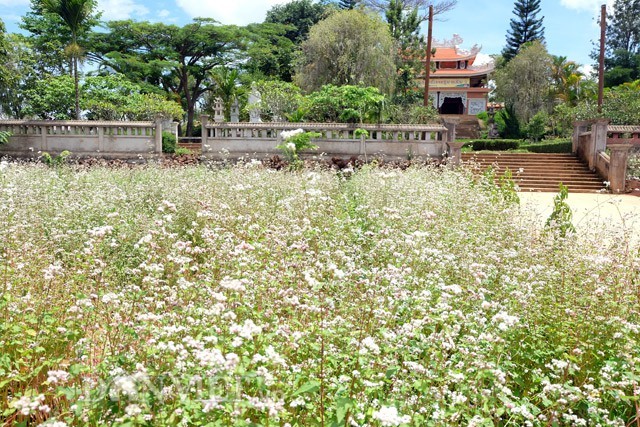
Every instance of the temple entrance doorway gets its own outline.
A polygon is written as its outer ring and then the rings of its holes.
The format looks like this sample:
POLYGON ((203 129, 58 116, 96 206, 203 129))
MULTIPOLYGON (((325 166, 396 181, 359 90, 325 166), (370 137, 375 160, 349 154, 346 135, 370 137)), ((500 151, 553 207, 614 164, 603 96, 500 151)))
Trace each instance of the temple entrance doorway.
POLYGON ((446 97, 443 102, 440 108, 440 114, 453 114, 462 115, 464 112, 464 106, 461 98, 452 98, 446 97))

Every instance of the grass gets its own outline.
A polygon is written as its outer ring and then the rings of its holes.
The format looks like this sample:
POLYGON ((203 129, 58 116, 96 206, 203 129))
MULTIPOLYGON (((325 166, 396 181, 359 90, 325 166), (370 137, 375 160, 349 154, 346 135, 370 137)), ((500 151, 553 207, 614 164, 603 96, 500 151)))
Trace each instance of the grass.
POLYGON ((522 217, 511 193, 494 186, 492 178, 474 182, 467 173, 427 167, 404 171, 366 168, 349 177, 326 171, 275 172, 250 165, 226 169, 188 168, 90 169, 2 163, 0 171, 0 411, 5 425, 234 426, 400 426, 636 425, 640 358, 637 250, 602 239, 537 229, 522 217))

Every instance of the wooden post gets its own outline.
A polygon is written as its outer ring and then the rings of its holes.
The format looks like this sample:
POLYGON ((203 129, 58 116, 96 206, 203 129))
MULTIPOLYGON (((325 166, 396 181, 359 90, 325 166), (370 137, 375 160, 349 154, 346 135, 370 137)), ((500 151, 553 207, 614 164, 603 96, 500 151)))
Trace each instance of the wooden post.
POLYGON ((433 5, 430 5, 429 8, 428 28, 427 47, 426 57, 425 72, 425 82, 424 103, 424 107, 428 106, 429 102, 429 90, 431 66, 430 65, 431 61, 432 39, 433 15, 433 5))
POLYGON ((599 79, 598 102, 598 113, 602 113, 603 96, 604 86, 604 68, 605 48, 606 26, 606 4, 601 6, 601 32, 600 41, 599 64, 599 79))

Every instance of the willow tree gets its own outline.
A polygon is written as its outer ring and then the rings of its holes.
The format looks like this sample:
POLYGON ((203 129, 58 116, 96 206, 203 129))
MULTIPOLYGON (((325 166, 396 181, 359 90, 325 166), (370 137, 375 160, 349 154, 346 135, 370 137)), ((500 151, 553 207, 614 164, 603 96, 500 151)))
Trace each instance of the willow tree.
POLYGON ((85 29, 86 22, 91 19, 94 10, 96 6, 95 0, 43 0, 43 7, 50 13, 59 16, 68 28, 71 35, 70 43, 65 49, 65 53, 72 59, 72 74, 74 79, 75 97, 75 118, 80 119, 80 105, 78 63, 83 54, 83 49, 78 43, 78 39, 79 33, 85 29))
POLYGON ((379 16, 370 14, 358 9, 336 12, 311 28, 308 39, 301 44, 302 56, 296 77, 298 84, 307 91, 316 90, 327 84, 342 85, 356 85, 373 86, 388 94, 392 92, 394 87, 394 77, 396 73, 395 58, 397 54, 397 48, 388 26, 379 16))

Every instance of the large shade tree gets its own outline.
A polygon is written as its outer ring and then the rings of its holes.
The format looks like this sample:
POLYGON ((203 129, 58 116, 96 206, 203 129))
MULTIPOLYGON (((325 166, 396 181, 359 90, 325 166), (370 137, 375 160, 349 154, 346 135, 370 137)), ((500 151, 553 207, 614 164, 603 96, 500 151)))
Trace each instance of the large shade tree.
MULTIPOLYGON (((611 13, 607 15, 608 21, 606 38, 605 83, 606 87, 614 87, 640 78, 640 0, 615 0, 611 13)), ((597 52, 593 51, 593 58, 597 59, 597 52)))
POLYGON ((282 24, 268 23, 262 23, 260 24, 251 24, 246 27, 247 33, 247 37, 245 49, 247 59, 243 62, 243 67, 246 72, 244 77, 248 80, 278 79, 290 82, 292 80, 293 68, 293 63, 296 51, 296 46, 286 35, 288 27, 282 24))
POLYGON ((294 0, 284 4, 275 5, 267 11, 265 22, 275 24, 282 24, 287 26, 285 36, 297 45, 305 40, 309 32, 310 28, 324 18, 325 18, 331 9, 327 4, 318 2, 311 0, 294 0))
POLYGON ((72 64, 72 74, 74 79, 75 95, 75 118, 80 120, 80 105, 78 63, 83 54, 83 49, 78 43, 78 37, 80 33, 86 30, 86 24, 92 17, 96 4, 95 0, 43 0, 42 3, 44 9, 49 13, 58 16, 68 28, 70 35, 70 41, 65 50, 66 54, 71 58, 72 64))
POLYGON ((41 77, 36 71, 40 58, 38 52, 33 49, 25 36, 20 34, 8 34, 5 39, 6 43, 6 53, 1 60, 3 65, 0 69, 0 116, 20 119, 24 118, 26 114, 25 109, 26 91, 34 86, 41 77))
POLYGON ((510 28, 507 33, 506 42, 506 46, 502 53, 507 62, 517 55, 523 45, 535 41, 544 41, 544 28, 543 23, 544 17, 537 16, 541 12, 540 4, 540 0, 516 0, 514 6, 514 12, 515 17, 510 20, 510 28))
POLYGON ((186 135, 192 136, 196 107, 204 95, 215 88, 215 83, 211 78, 210 73, 214 68, 235 62, 238 51, 245 38, 245 32, 238 27, 218 25, 215 21, 207 19, 198 19, 182 27, 160 23, 125 21, 112 21, 107 24, 107 32, 95 34, 93 40, 93 58, 98 61, 102 71, 115 71, 127 76, 130 80, 147 85, 147 89, 160 88, 173 95, 182 105, 187 114, 186 121, 186 135))
POLYGON ((397 49, 388 27, 378 16, 369 14, 361 10, 356 9, 337 12, 312 27, 308 38, 302 45, 302 56, 296 79, 302 88, 308 91, 316 90, 326 84, 345 85, 361 85, 378 87, 383 93, 391 93, 394 86, 394 76, 396 71, 395 60, 397 49))
POLYGON ((609 53, 612 53, 617 50, 624 50, 636 54, 640 54, 640 0, 615 0, 613 7, 612 13, 608 14, 608 21, 606 39, 606 46, 609 53))
POLYGON ((544 45, 539 40, 524 46, 517 55, 495 74, 496 90, 498 98, 514 110, 517 117, 521 123, 527 123, 537 113, 542 111, 546 112, 550 109, 553 94, 551 84, 553 80, 552 73, 553 62, 544 45))

